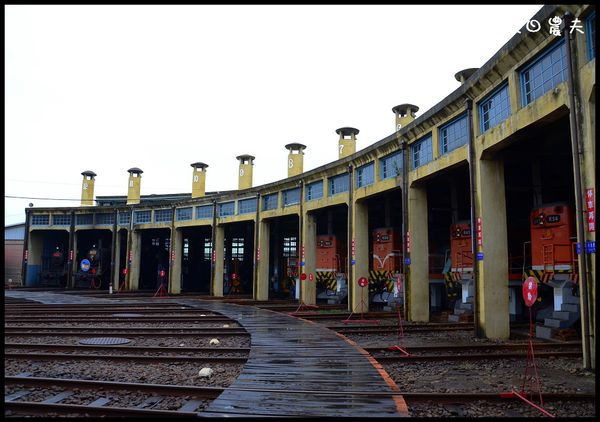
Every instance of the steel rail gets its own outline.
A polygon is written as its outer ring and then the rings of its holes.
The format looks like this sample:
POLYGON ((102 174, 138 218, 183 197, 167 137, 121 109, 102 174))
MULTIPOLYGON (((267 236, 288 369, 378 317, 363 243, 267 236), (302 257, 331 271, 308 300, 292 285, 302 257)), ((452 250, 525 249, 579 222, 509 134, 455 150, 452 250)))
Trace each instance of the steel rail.
POLYGON ((40 344, 18 343, 4 343, 5 350, 10 348, 33 349, 66 350, 123 350, 129 352, 182 352, 201 352, 250 353, 250 348, 246 347, 242 348, 218 347, 170 347, 148 346, 133 346, 111 345, 75 345, 53 344, 40 344))
POLYGON ((53 404, 36 402, 16 401, 4 402, 4 408, 14 411, 25 411, 29 414, 40 414, 47 415, 48 413, 71 414, 80 414, 102 416, 136 416, 140 417, 145 416, 156 417, 163 416, 186 417, 194 417, 198 416, 198 412, 184 412, 164 410, 140 409, 132 408, 112 407, 100 406, 94 407, 85 405, 63 404, 53 404))
POLYGON ((69 337, 75 336, 79 337, 102 336, 131 337, 200 337, 223 336, 250 336, 249 332, 243 331, 221 332, 214 332, 210 333, 202 332, 176 332, 175 330, 171 331, 149 332, 142 332, 138 331, 134 332, 112 331, 107 332, 91 331, 75 331, 70 332, 42 331, 13 331, 7 332, 5 328, 5 337, 16 336, 36 336, 69 337))
POLYGON ((223 387, 204 386, 202 387, 194 386, 159 384, 137 383, 129 383, 114 381, 82 380, 78 379, 67 379, 43 377, 30 377, 6 376, 4 379, 6 385, 23 385, 29 387, 48 387, 81 388, 97 390, 103 389, 108 390, 146 391, 159 394, 179 395, 183 396, 192 395, 197 397, 213 399, 218 397, 226 389, 223 387))
MULTIPOLYGON (((124 327, 118 327, 118 330, 126 334, 128 331, 145 332, 151 333, 157 331, 162 331, 170 329, 177 331, 183 331, 187 332, 194 331, 202 333, 226 333, 231 332, 246 331, 240 328, 228 328, 216 327, 212 328, 208 327, 204 328, 182 327, 130 327, 132 328, 124 327)), ((17 330, 53 330, 57 332, 75 330, 80 330, 82 331, 87 330, 106 331, 115 330, 116 327, 80 327, 58 326, 45 326, 41 325, 35 326, 5 326, 4 328, 5 332, 9 332, 17 330)))
MULTIPOLYGON (((503 359, 522 358, 527 356, 527 350, 522 353, 492 353, 470 354, 446 354, 426 355, 392 356, 381 356, 373 355, 374 359, 381 363, 398 362, 431 361, 454 360, 484 360, 503 359)), ((538 352, 535 354, 536 358, 555 357, 582 357, 582 351, 556 351, 554 352, 538 352)))
MULTIPOLYGON (((497 344, 447 345, 415 346, 408 346, 404 347, 410 352, 417 351, 455 350, 457 351, 464 350, 491 349, 503 350, 501 349, 527 349, 529 343, 523 343, 519 344, 497 344)), ((549 343, 541 342, 533 343, 535 349, 562 348, 568 348, 581 347, 581 342, 549 343)), ((382 350, 387 350, 389 346, 380 346, 376 347, 362 347, 369 353, 382 350)))
POLYGON ((4 359, 23 360, 93 360, 97 359, 102 360, 137 361, 166 362, 180 362, 184 361, 197 362, 232 362, 245 363, 249 357, 223 357, 217 356, 213 357, 205 356, 184 356, 180 355, 162 356, 151 356, 124 354, 70 354, 48 353, 4 353, 4 359))

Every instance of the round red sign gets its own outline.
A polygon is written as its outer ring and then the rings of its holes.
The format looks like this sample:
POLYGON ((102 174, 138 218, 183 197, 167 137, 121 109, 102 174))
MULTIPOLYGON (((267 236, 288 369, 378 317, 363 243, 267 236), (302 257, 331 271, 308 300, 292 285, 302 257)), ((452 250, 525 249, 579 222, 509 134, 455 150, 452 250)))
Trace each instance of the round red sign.
POLYGON ((160 277, 164 278, 166 273, 164 272, 166 271, 162 270, 160 272, 160 277))
POLYGON ((235 273, 233 273, 231 277, 233 279, 231 280, 236 280, 237 278, 237 274, 235 273))
POLYGON ((128 271, 127 268, 123 268, 122 272, 125 276, 126 275, 128 271))
POLYGON ((300 275, 300 279, 302 280, 306 280, 307 277, 305 273, 303 273, 300 275))
POLYGON ((523 296, 525 303, 529 308, 535 303, 537 296, 537 280, 533 277, 528 277, 524 283, 522 288, 523 296))
POLYGON ((360 279, 359 277, 358 283, 360 287, 364 287, 368 285, 368 281, 366 277, 361 277, 360 279))

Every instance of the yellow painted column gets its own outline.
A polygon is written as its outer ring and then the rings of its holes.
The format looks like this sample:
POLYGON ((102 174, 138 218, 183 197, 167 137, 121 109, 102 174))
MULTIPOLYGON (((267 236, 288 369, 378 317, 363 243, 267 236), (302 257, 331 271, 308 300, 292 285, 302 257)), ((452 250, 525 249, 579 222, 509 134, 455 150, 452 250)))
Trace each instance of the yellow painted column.
POLYGON ((174 229, 172 238, 173 240, 171 248, 173 253, 174 250, 174 259, 172 268, 171 273, 171 277, 169 285, 169 293, 176 294, 181 294, 181 270, 182 264, 183 238, 182 233, 180 229, 174 229))
POLYGON ((130 269, 129 277, 129 291, 137 291, 139 288, 140 269, 141 251, 141 231, 135 230, 131 234, 131 245, 132 261, 130 269))
POLYGON ((368 284, 365 288, 358 286, 358 280, 362 277, 369 278, 369 243, 368 220, 368 207, 366 201, 359 201, 354 203, 352 210, 352 237, 355 243, 355 252, 354 257, 349 258, 355 260, 353 275, 353 280, 349 281, 351 295, 351 312, 361 312, 361 300, 363 301, 362 310, 367 312, 369 304, 369 289, 368 284))
POLYGON ((315 270, 316 266, 316 218, 314 214, 306 212, 304 215, 302 231, 302 245, 300 245, 300 259, 303 259, 304 265, 301 269, 307 276, 306 280, 300 281, 301 285, 301 298, 305 304, 313 305, 316 304, 316 274, 315 270), (308 277, 312 272, 313 276, 313 281, 310 281, 308 277), (302 247, 304 247, 304 254, 302 254, 302 247))
MULTIPOLYGON (((502 160, 486 160, 478 159, 476 163, 476 196, 477 216, 481 218, 482 232, 482 245, 478 247, 479 252, 483 252, 483 260, 478 261, 477 302, 478 315, 475 316, 478 320, 484 336, 488 338, 501 339, 508 339, 510 335, 509 318, 508 261, 506 206, 505 197, 504 166, 502 160)), ((477 226, 472 234, 477 235, 477 226)))
POLYGON ((270 224, 268 220, 262 219, 258 226, 259 233, 258 234, 258 247, 260 251, 260 260, 258 261, 257 284, 256 282, 257 290, 255 293, 256 300, 268 300, 269 292, 269 255, 270 233, 270 224))
POLYGON ((411 260, 410 269, 410 273, 407 292, 408 308, 408 317, 410 321, 429 322, 429 271, 428 260, 429 256, 428 245, 428 221, 427 192, 425 187, 418 187, 414 186, 409 188, 408 193, 408 212, 410 243, 410 251, 409 255, 411 260))
POLYGON ((213 294, 213 296, 218 297, 223 297, 223 284, 224 262, 224 227, 219 225, 214 226, 215 234, 215 240, 214 251, 216 260, 214 264, 213 294))

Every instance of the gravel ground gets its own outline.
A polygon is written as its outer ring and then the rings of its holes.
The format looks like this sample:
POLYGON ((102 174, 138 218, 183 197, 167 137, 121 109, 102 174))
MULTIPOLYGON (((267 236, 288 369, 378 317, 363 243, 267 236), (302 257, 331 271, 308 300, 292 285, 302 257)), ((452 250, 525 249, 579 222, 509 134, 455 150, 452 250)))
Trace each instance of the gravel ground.
MULTIPOLYGON (((509 391, 514 388, 520 389, 524 377, 526 361, 524 358, 468 361, 385 362, 381 364, 403 392, 437 392, 442 393, 465 392, 481 392, 496 393, 509 391)), ((471 402, 464 404, 407 402, 411 417, 539 417, 543 416, 540 412, 515 399, 508 399, 502 402, 471 402)), ((595 393, 595 374, 583 371, 581 358, 550 357, 535 359, 543 392, 595 393)), ((473 338, 473 331, 460 331, 405 333, 404 346, 452 345, 461 344, 527 344, 527 340, 498 340, 473 338)), ((555 416, 564 417, 595 417, 595 404, 589 401, 555 402, 545 402, 544 408, 555 416)), ((398 334, 344 334, 362 347, 378 347, 398 344, 398 334)))
POLYGON ((244 363, 220 363, 206 362, 188 363, 184 362, 164 363, 154 363, 120 362, 116 361, 108 362, 102 360, 68 361, 53 362, 47 361, 29 361, 5 359, 5 376, 15 376, 24 372, 30 373, 34 377, 44 377, 68 379, 75 379, 140 383, 203 386, 228 386, 241 374, 244 363), (197 372, 204 367, 211 367, 214 371, 214 375, 209 378, 200 378, 197 372))
MULTIPOLYGON (((132 337, 130 342, 125 346, 144 346, 167 347, 214 347, 216 350, 220 347, 250 347, 250 336, 234 336, 216 335, 212 337, 151 337, 150 333, 148 337, 132 337), (211 346, 209 342, 212 338, 216 338, 220 341, 219 345, 211 346)), ((53 344, 79 345, 80 340, 88 338, 92 338, 92 336, 70 336, 66 337, 60 336, 45 336, 41 337, 25 336, 14 336, 5 334, 5 343, 53 344)), ((125 334, 123 337, 128 338, 125 334)))

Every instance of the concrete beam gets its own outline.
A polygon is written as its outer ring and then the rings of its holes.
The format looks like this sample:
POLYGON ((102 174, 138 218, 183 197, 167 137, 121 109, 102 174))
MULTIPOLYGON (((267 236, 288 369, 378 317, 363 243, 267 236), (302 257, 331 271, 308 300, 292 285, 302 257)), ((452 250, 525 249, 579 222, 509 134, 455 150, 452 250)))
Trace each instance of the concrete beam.
POLYGON ((408 194, 409 229, 410 239, 410 255, 411 263, 409 267, 409 279, 407 285, 408 317, 409 321, 429 322, 429 271, 428 260, 429 256, 428 245, 428 217, 427 192, 425 187, 410 187, 408 194))

